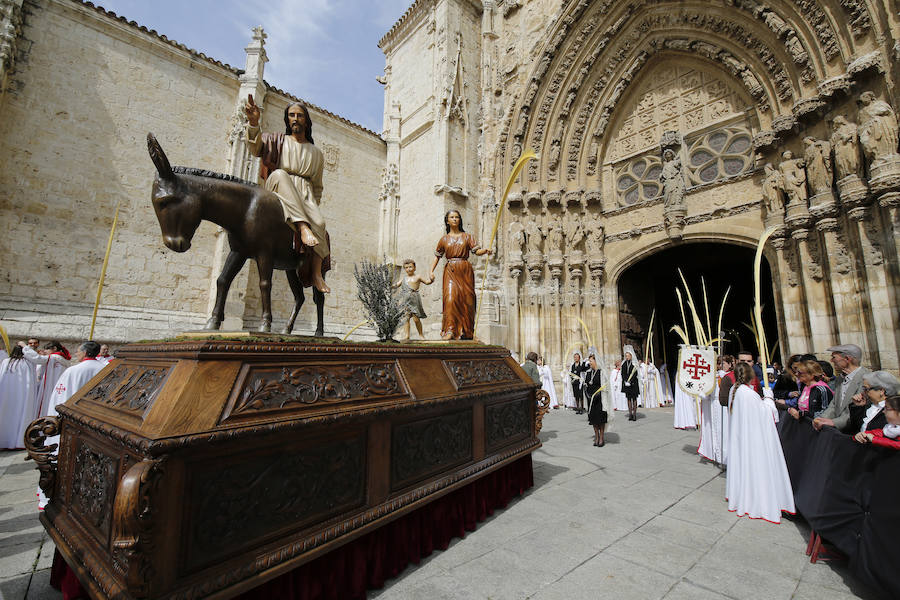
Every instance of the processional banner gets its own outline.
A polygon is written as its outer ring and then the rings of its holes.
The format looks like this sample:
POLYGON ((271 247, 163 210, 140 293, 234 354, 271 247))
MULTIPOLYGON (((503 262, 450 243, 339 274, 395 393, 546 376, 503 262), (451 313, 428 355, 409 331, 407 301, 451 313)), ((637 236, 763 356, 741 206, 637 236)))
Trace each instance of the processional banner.
POLYGON ((714 390, 716 383, 716 354, 713 348, 705 347, 681 345, 679 351, 677 379, 682 390, 689 395, 706 396, 714 390))

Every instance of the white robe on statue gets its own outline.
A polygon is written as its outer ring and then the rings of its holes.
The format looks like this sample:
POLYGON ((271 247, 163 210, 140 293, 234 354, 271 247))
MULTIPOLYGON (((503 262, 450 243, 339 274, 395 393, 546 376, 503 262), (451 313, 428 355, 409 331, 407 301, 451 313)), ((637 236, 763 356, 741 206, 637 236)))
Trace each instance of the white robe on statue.
POLYGON ((611 372, 609 380, 612 402, 612 407, 614 411, 628 411, 627 398, 621 390, 621 370, 618 368, 614 368, 611 372))
POLYGON ((728 510, 738 515, 764 519, 774 523, 780 523, 782 510, 792 514, 795 510, 792 488, 776 426, 777 410, 772 399, 762 399, 749 385, 733 386, 731 396, 730 439, 726 485, 726 498, 728 502, 728 510))
POLYGON ((676 381, 675 388, 674 428, 681 429, 689 429, 696 428, 698 424, 697 406, 697 397, 684 392, 676 381))
POLYGON ((37 366, 38 384, 38 390, 39 416, 47 416, 49 404, 56 382, 66 369, 68 365, 67 361, 58 354, 42 355, 26 345, 23 350, 26 359, 37 366))
POLYGON ((34 366, 28 361, 24 359, 13 360, 6 358, 0 364, 0 449, 24 449, 24 432, 28 425, 38 417, 38 390, 34 366))
MULTIPOLYGON (((106 364, 95 359, 84 359, 83 361, 65 370, 56 383, 50 398, 46 416, 57 416, 56 407, 75 395, 78 390, 91 380, 94 376, 105 368, 106 364)), ((38 488, 39 509, 43 509, 46 505, 48 500, 42 491, 38 488)), ((60 439, 58 435, 47 438, 43 445, 58 444, 60 439)))
POLYGON ((561 379, 563 391, 563 403, 565 407, 575 409, 576 405, 572 384, 571 372, 565 367, 561 372, 561 379))
POLYGON ((546 365, 542 366, 538 366, 537 368, 541 378, 542 390, 546 391, 550 398, 550 408, 554 409, 559 407, 559 404, 555 388, 552 377, 552 372, 550 367, 546 365))

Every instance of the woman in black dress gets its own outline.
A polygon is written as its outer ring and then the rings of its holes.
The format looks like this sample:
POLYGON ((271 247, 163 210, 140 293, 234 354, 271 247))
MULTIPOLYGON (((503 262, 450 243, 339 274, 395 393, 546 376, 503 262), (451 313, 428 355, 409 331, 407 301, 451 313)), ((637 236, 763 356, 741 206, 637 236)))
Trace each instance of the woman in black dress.
MULTIPOLYGON (((640 393, 639 371, 633 360, 633 356, 630 352, 626 350, 621 368, 621 391, 626 396, 629 414, 628 419, 632 421, 636 421, 637 399, 640 393)), ((626 349, 631 347, 626 345, 626 349)))
POLYGON ((601 447, 605 446, 604 436, 604 432, 608 417, 608 413, 604 410, 602 402, 602 396, 600 392, 603 382, 603 378, 601 372, 598 368, 594 355, 589 355, 589 370, 585 372, 584 389, 584 393, 586 398, 590 399, 590 407, 588 415, 589 423, 594 427, 594 446, 601 447))

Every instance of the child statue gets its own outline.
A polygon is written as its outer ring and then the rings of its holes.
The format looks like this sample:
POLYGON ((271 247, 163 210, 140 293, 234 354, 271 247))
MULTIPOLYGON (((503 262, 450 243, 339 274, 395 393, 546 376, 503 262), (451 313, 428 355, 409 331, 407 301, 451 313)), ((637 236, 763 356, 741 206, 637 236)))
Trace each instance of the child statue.
POLYGON ((420 337, 424 338, 421 319, 426 318, 419 291, 420 284, 430 285, 434 281, 434 277, 424 278, 416 273, 416 262, 411 259, 405 259, 402 265, 407 275, 394 285, 401 288, 401 297, 405 312, 404 341, 408 341, 410 337, 410 321, 414 322, 420 337))

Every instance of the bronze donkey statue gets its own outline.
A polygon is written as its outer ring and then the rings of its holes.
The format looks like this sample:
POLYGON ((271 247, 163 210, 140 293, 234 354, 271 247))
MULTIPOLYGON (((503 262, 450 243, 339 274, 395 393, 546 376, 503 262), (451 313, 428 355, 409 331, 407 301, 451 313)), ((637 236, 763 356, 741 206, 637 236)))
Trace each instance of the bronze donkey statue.
MULTIPOLYGON (((271 294, 273 269, 284 270, 295 299, 294 309, 282 333, 290 334, 305 297, 303 288, 311 286, 311 249, 300 253, 292 249, 293 230, 286 224, 279 198, 264 188, 235 177, 192 168, 172 167, 160 145, 152 133, 148 133, 147 140, 149 154, 157 170, 152 189, 152 201, 160 226, 165 246, 177 252, 186 252, 190 247, 192 238, 202 220, 212 221, 227 231, 230 250, 218 279, 215 307, 204 329, 219 329, 224 316, 225 301, 232 281, 249 258, 255 259, 258 268, 263 321, 259 331, 270 332, 272 323, 271 294)), ((317 311, 316 337, 324 335, 323 316, 324 294, 313 287, 313 297, 317 311)), ((326 259, 322 266, 322 277, 330 269, 330 261, 326 259)))

